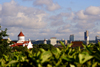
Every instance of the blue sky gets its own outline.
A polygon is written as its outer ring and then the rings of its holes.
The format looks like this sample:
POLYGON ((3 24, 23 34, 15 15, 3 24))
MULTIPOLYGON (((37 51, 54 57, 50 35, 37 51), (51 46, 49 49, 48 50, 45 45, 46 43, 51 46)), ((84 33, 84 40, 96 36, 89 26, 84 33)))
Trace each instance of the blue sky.
POLYGON ((17 40, 17 36, 21 30, 22 30, 26 38, 26 40, 30 38, 31 40, 42 39, 47 38, 45 39, 50 39, 52 37, 56 37, 58 39, 64 39, 68 40, 70 35, 73 34, 74 34, 75 38, 75 40, 83 40, 84 38, 84 33, 87 29, 89 32, 89 36, 90 40, 94 40, 96 35, 100 35, 100 28, 99 30, 100 22, 100 0, 1 0, 0 3, 0 23, 2 27, 2 29, 7 28, 8 30, 9 37, 13 40, 17 40))

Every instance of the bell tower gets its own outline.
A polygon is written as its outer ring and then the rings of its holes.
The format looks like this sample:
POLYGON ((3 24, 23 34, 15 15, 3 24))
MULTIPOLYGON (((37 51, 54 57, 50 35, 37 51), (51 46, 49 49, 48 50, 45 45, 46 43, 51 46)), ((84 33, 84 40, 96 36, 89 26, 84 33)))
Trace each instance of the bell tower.
POLYGON ((23 33, 21 32, 23 31, 21 31, 18 36, 18 42, 16 43, 23 43, 21 42, 25 41, 25 37, 23 33))

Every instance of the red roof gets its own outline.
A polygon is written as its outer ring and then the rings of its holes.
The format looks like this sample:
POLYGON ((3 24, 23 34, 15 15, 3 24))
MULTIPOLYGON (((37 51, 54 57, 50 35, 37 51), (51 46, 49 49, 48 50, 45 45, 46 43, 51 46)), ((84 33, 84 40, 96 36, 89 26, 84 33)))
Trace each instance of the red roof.
POLYGON ((28 45, 26 44, 30 42, 29 41, 25 41, 22 43, 16 43, 10 46, 11 47, 19 46, 23 46, 23 44, 28 45))
POLYGON ((23 43, 16 43, 12 45, 9 47, 21 46, 23 46, 23 43))
POLYGON ((83 47, 82 43, 83 45, 83 42, 81 41, 75 41, 71 43, 74 44, 70 47, 83 47))
POLYGON ((24 41, 23 44, 28 43, 30 42, 28 41, 24 41))
POLYGON ((21 32, 23 31, 21 31, 18 36, 23 36, 25 35, 21 32))

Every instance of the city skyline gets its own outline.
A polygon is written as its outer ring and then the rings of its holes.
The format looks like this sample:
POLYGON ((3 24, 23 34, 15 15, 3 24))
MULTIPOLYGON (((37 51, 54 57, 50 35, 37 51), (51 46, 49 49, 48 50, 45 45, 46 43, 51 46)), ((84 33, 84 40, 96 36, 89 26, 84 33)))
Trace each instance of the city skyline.
POLYGON ((99 24, 100 18, 100 7, 99 0, 93 1, 95 0, 80 0, 82 1, 78 0, 1 0, 0 3, 0 25, 2 26, 2 30, 3 29, 7 28, 8 30, 7 32, 11 40, 17 40, 17 36, 20 31, 22 30, 26 37, 26 39, 30 38, 31 40, 42 39, 47 38, 45 39, 50 39, 50 37, 56 37, 58 39, 63 39, 68 40, 70 35, 73 34, 74 34, 75 37, 73 38, 76 40, 84 40, 84 33, 87 29, 89 32, 89 39, 91 40, 95 40, 95 36, 98 35, 100 36, 100 22, 99 24))

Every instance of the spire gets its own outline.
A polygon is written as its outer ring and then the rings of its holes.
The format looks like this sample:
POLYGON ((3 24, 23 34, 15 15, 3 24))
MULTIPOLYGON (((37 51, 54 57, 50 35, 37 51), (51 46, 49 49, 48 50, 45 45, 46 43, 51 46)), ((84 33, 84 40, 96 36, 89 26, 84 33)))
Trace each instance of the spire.
POLYGON ((18 36, 23 36, 25 35, 21 32, 23 31, 21 31, 18 36))

